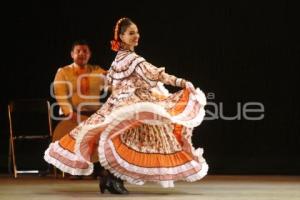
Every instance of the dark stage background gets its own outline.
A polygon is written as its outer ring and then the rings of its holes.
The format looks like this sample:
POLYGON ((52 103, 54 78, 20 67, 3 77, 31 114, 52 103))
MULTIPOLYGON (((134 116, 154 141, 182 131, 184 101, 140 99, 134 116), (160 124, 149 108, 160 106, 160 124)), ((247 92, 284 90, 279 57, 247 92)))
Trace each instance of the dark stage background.
MULTIPOLYGON (((114 57, 109 45, 114 24, 120 17, 127 16, 137 23, 141 34, 140 46, 135 50, 155 66, 165 66, 168 72, 187 79, 202 89, 209 98, 207 109, 217 115, 218 119, 204 121, 195 131, 192 139, 196 147, 204 147, 204 155, 210 167, 209 174, 300 174, 300 145, 298 89, 299 79, 298 69, 300 52, 299 29, 299 7, 286 1, 238 1, 234 2, 220 1, 201 1, 197 2, 184 0, 180 3, 157 1, 124 1, 120 4, 116 1, 83 1, 79 3, 71 1, 12 2, 1 8, 9 14, 1 14, 2 47, 0 117, 0 173, 7 173, 8 133, 7 103, 11 100, 19 98, 48 98, 54 103, 49 91, 50 85, 58 68, 71 62, 69 54, 71 44, 74 40, 84 38, 91 43, 93 52, 92 62, 108 69, 114 57), (264 112, 248 114, 254 117, 264 116, 262 120, 249 120, 242 114, 240 119, 228 120, 221 116, 236 116, 239 111, 243 112, 248 104, 254 102, 264 107, 264 112)), ((24 162, 37 162, 24 155, 20 159, 24 162)), ((257 105, 250 108, 258 109, 257 105)))

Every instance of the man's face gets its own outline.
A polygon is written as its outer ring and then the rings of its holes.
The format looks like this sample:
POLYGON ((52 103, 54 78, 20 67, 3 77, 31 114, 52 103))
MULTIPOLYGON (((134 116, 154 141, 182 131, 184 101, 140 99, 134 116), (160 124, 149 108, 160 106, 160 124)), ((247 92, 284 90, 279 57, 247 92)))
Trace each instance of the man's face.
POLYGON ((88 62, 91 56, 91 53, 89 47, 86 45, 76 45, 71 52, 71 57, 72 57, 74 62, 78 65, 81 66, 85 66, 88 62))

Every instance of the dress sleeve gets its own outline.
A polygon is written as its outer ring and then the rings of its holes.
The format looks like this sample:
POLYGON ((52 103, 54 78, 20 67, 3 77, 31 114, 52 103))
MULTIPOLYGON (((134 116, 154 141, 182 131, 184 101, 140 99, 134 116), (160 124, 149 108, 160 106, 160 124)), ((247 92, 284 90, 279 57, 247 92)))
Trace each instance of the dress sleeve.
POLYGON ((181 78, 177 78, 176 76, 172 75, 169 74, 165 72, 165 68, 163 67, 158 68, 146 61, 139 64, 136 70, 138 74, 139 74, 148 80, 148 82, 155 82, 157 83, 159 81, 167 85, 171 85, 177 87, 185 87, 185 80, 181 78))
POLYGON ((69 91, 70 88, 64 76, 63 70, 61 69, 59 69, 56 74, 54 81, 54 92, 56 100, 63 112, 65 116, 66 115, 67 115, 74 111, 73 110, 71 104, 67 96, 73 91, 69 91))

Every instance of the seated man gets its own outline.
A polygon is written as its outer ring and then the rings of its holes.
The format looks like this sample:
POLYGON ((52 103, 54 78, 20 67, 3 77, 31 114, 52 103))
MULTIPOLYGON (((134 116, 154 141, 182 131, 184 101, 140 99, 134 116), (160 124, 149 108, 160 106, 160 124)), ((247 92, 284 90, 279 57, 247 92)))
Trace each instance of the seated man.
MULTIPOLYGON (((88 118, 92 114, 100 108, 100 97, 106 94, 100 96, 101 89, 103 91, 105 84, 105 75, 106 71, 97 65, 92 65, 88 64, 91 54, 90 48, 87 42, 83 41, 77 41, 73 43, 71 51, 71 56, 74 62, 58 69, 54 81, 54 94, 60 109, 60 113, 64 116, 55 128, 52 141, 58 140, 78 125, 82 121, 88 118)), ((82 178, 78 176, 70 176, 74 178, 82 178)), ((97 169, 95 169, 95 178, 97 174, 97 169)))

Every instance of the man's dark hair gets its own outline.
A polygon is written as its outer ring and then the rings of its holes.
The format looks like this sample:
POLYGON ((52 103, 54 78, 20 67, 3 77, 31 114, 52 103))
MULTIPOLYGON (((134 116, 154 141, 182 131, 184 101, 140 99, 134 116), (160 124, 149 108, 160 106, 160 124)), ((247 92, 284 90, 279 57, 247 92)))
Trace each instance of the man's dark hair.
POLYGON ((77 40, 72 43, 71 51, 73 51, 75 46, 80 45, 84 45, 88 46, 91 51, 91 48, 89 44, 86 40, 77 40))

